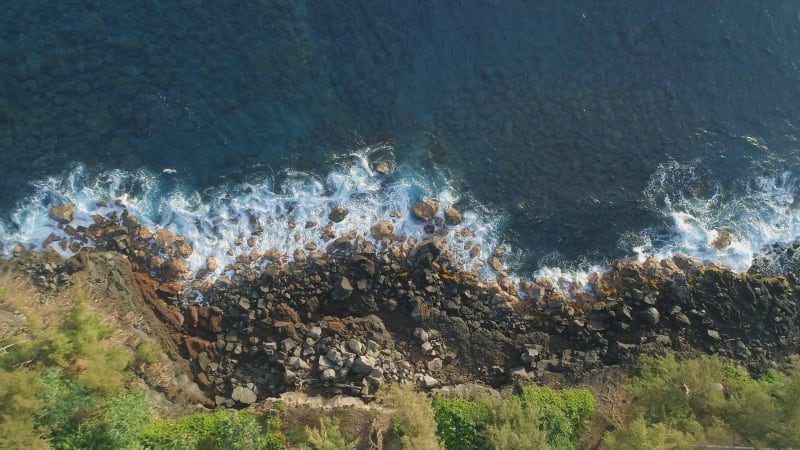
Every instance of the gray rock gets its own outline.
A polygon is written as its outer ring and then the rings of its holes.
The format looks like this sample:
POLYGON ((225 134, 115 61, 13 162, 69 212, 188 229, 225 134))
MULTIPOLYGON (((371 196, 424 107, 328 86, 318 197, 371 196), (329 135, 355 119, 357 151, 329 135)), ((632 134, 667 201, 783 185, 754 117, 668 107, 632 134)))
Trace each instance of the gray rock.
POLYGON ((306 334, 307 337, 312 339, 314 341, 318 340, 322 335, 322 331, 321 327, 317 326, 311 326, 306 334))
POLYGON ((426 342, 423 343, 421 347, 422 351, 426 354, 431 354, 433 351, 433 347, 431 343, 426 341, 426 342))
POLYGON ((429 337, 427 332, 424 329, 420 328, 416 328, 414 331, 414 336, 420 339, 421 342, 428 342, 429 337))
POLYGON ((332 293, 333 298, 340 301, 345 299, 349 297, 353 291, 353 287, 350 282, 346 277, 342 277, 336 284, 332 293))
POLYGON ((658 310, 653 307, 649 307, 640 313, 640 317, 645 324, 652 326, 658 323, 660 319, 660 314, 658 310))
POLYGON ((356 374, 368 374, 380 366, 378 360, 372 357, 364 355, 366 356, 360 356, 356 358, 351 368, 351 371, 356 374))
POLYGON ((721 337, 718 331, 710 329, 706 331, 708 332, 707 333, 708 337, 712 339, 713 340, 717 341, 721 340, 721 337))
POLYGON ((322 380, 327 381, 328 381, 332 380, 336 378, 336 373, 334 369, 330 368, 329 368, 322 371, 321 376, 322 380))
POLYGON ((426 363, 426 365, 429 371, 434 372, 439 372, 442 368, 443 367, 442 360, 439 358, 434 358, 426 363))
POLYGON ((254 390, 249 387, 239 385, 234 388, 231 398, 234 400, 244 404, 251 404, 257 402, 257 395, 254 390))
POLYGON ((363 355, 365 349, 362 343, 356 339, 350 339, 347 343, 347 348, 354 353, 358 355, 363 355))
POLYGON ((328 218, 333 222, 338 223, 344 220, 349 213, 347 209, 340 205, 336 205, 338 206, 333 207, 329 214, 328 218))
POLYGON ((424 375, 422 378, 422 383, 425 388, 430 389, 438 386, 439 385, 439 381, 435 378, 429 375, 424 375))

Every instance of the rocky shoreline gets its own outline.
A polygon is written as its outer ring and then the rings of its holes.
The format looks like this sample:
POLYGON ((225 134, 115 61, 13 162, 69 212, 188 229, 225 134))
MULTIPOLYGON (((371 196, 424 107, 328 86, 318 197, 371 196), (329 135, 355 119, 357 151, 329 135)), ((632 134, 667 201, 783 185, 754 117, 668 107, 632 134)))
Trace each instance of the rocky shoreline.
MULTIPOLYGON (((126 212, 94 217, 93 226, 71 227, 73 210, 65 204, 50 211, 67 238, 52 237, 42 246, 73 250, 75 256, 30 267, 35 283, 48 289, 69 281, 69 274, 83 269, 100 252, 119 252, 131 262, 131 284, 171 329, 174 341, 191 364, 195 379, 214 405, 245 406, 293 390, 329 394, 347 394, 370 398, 383 383, 413 383, 428 389, 476 380, 497 387, 512 383, 575 384, 609 367, 634 365, 637 355, 671 350, 686 354, 715 353, 737 360, 756 374, 770 368, 800 349, 800 290, 795 276, 775 270, 738 274, 723 267, 679 255, 662 261, 618 261, 608 272, 594 274, 586 286, 565 287, 551 279, 513 281, 502 270, 502 250, 496 249, 486 262, 496 273, 497 281, 482 281, 473 273, 461 271, 437 233, 459 220, 458 210, 439 214, 437 202, 429 200, 414 206, 412 212, 431 237, 417 243, 394 235, 391 222, 375 223, 369 237, 352 233, 342 236, 326 235, 327 248, 298 248, 291 257, 280 252, 246 252, 231 267, 219 268, 212 257, 191 279, 186 260, 192 253, 191 243, 167 230, 150 230, 126 212)), ((334 221, 348 212, 333 208, 328 220, 334 221)), ((28 251, 20 247, 13 254, 22 259, 28 251)), ((780 255, 794 256, 790 244, 780 255)), ((253 236, 265 229, 253 224, 253 236)))

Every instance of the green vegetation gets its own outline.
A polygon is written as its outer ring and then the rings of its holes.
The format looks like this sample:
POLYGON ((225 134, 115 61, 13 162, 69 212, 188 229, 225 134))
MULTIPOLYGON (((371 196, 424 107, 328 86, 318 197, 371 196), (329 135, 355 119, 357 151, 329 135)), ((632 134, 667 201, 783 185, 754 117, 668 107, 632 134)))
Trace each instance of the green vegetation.
POLYGON ((442 447, 436 435, 436 423, 434 419, 434 412, 430 401, 424 393, 418 392, 410 385, 392 384, 378 392, 378 400, 388 407, 396 410, 392 419, 392 429, 400 438, 402 448, 412 450, 437 450, 442 447))
POLYGON ((143 341, 136 349, 134 360, 138 364, 146 363, 151 364, 156 362, 160 359, 161 351, 159 347, 153 343, 149 341, 143 341))
POLYGON ((625 387, 634 399, 629 423, 603 437, 606 448, 659 448, 670 449, 689 448, 707 444, 731 445, 744 443, 758 447, 788 448, 800 446, 800 364, 797 358, 793 359, 791 368, 785 374, 770 370, 761 379, 753 379, 743 370, 714 356, 678 361, 670 354, 662 358, 642 357, 640 374, 625 387))
POLYGON ((565 449, 574 449, 586 422, 594 410, 594 399, 587 390, 569 389, 557 391, 542 387, 530 386, 523 388, 520 396, 504 397, 478 396, 474 400, 435 397, 433 401, 438 433, 448 449, 540 449, 544 448, 565 449))
POLYGON ((314 450, 356 450, 356 440, 349 440, 343 435, 339 429, 339 419, 324 416, 320 418, 320 428, 305 427, 305 433, 307 442, 314 450))
MULTIPOLYGON (((157 419, 153 417, 143 392, 125 387, 132 375, 131 366, 133 356, 131 350, 111 346, 106 339, 115 331, 79 299, 61 323, 45 329, 28 313, 28 335, 15 339, 5 337, 0 342, 0 448, 57 449, 268 449, 284 449, 285 445, 277 418, 262 418, 245 411, 220 411, 212 413, 198 413, 178 419, 157 419)), ((139 345, 136 354, 137 362, 147 362, 161 354, 155 344, 139 345)))
POLYGON ((149 448, 184 450, 195 449, 214 450, 285 449, 284 437, 278 432, 279 420, 273 417, 260 421, 258 417, 247 411, 218 411, 211 413, 198 413, 176 419, 164 419, 153 421, 144 431, 140 441, 149 448))

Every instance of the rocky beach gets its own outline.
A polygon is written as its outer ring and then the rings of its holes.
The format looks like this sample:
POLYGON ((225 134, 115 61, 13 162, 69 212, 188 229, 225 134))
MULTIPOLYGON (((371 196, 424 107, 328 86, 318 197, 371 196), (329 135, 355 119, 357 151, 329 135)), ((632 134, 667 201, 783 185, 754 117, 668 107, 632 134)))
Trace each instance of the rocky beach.
MULTIPOLYGON (((112 274, 105 282, 134 296, 160 319, 210 406, 243 407, 292 391, 329 396, 341 394, 369 399, 386 383, 408 383, 429 391, 474 382, 497 388, 519 384, 582 385, 614 369, 632 370, 639 354, 662 354, 667 350, 688 356, 715 353, 739 362, 755 375, 777 367, 800 347, 798 280, 794 269, 796 244, 766 249, 748 273, 737 273, 724 266, 681 255, 662 260, 616 261, 608 271, 592 273, 586 283, 559 278, 516 279, 504 272, 502 248, 493 249, 485 262, 495 275, 489 280, 461 267, 442 238, 462 215, 453 208, 442 210, 432 198, 397 214, 411 216, 428 237, 419 241, 396 235, 389 221, 376 222, 365 236, 354 231, 338 236, 329 227, 348 213, 343 207, 331 208, 324 222, 302 225, 319 231, 325 246, 298 243, 291 255, 278 250, 241 252, 235 263, 221 268, 211 256, 194 272, 188 267, 193 243, 166 229, 149 229, 120 205, 121 214, 95 215, 91 226, 72 226, 74 205, 54 205, 49 216, 65 234, 43 241, 43 250, 34 251, 18 246, 3 270, 24 270, 41 289, 56 290, 81 271, 112 274), (73 254, 65 259, 56 250, 73 254)), ((253 239, 271 229, 253 221, 251 234, 236 245, 254 247, 253 239)))

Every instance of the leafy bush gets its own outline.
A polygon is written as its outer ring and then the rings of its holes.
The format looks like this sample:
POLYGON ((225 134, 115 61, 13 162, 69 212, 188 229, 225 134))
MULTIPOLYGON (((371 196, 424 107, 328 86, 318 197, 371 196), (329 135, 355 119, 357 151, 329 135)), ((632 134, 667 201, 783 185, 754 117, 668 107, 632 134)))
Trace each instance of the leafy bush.
POLYGON ((393 431, 400 437, 403 449, 424 450, 437 450, 442 448, 436 435, 436 424, 432 407, 430 402, 425 394, 415 391, 411 385, 392 384, 378 392, 378 399, 387 406, 396 410, 392 420, 393 431))
MULTIPOLYGON (((714 356, 703 357, 678 362, 671 353, 662 358, 642 357, 640 374, 625 387, 633 396, 632 421, 626 426, 606 435, 604 442, 608 448, 622 448, 621 442, 628 442, 630 448, 636 447, 636 442, 651 442, 661 438, 664 442, 693 443, 710 443, 730 445, 745 441, 757 447, 800 447, 800 367, 796 357, 787 373, 769 372, 760 379, 753 379, 741 369, 714 356)), ((675 444, 669 448, 681 448, 675 444)))
POLYGON ((134 359, 137 364, 145 363, 150 364, 157 362, 159 360, 161 353, 161 349, 157 345, 149 341, 145 341, 137 346, 135 355, 134 359))
POLYGON ((0 448, 24 448, 35 450, 48 448, 46 437, 47 430, 38 425, 37 421, 44 413, 42 401, 38 398, 42 388, 34 373, 27 369, 20 369, 10 372, 0 368, 0 423, 0 448))
POLYGON ((447 398, 435 396, 432 401, 432 405, 437 426, 437 434, 442 440, 446 449, 450 450, 467 449, 491 449, 492 447, 483 432, 490 416, 489 406, 477 402, 459 398, 447 398))
POLYGON ((324 416, 320 418, 320 428, 305 427, 306 440, 314 450, 355 450, 356 446, 356 441, 347 439, 341 432, 339 428, 339 419, 324 416))
POLYGON ((484 433, 491 449, 504 450, 533 450, 548 449, 547 436, 540 421, 541 413, 538 409, 521 401, 516 397, 505 399, 494 397, 485 397, 480 400, 488 409, 490 417, 484 433))
POLYGON ((29 317, 29 327, 33 335, 30 339, 18 341, 10 348, 0 362, 0 366, 9 370, 21 364, 30 364, 36 367, 56 366, 67 369, 73 377, 80 380, 87 386, 92 389, 114 392, 121 390, 132 374, 126 369, 132 359, 126 351, 110 347, 103 340, 113 333, 113 326, 102 322, 100 316, 90 311, 80 298, 73 306, 64 321, 57 326, 43 330, 33 317, 29 317))
POLYGON ((267 448, 274 449, 285 448, 277 429, 279 422, 277 418, 270 418, 265 421, 266 432, 263 432, 257 417, 248 411, 218 411, 211 413, 198 413, 176 419, 162 419, 151 422, 143 434, 141 441, 147 447, 162 449, 246 450, 267 448))
POLYGON ((650 424, 642 417, 638 417, 626 427, 614 433, 607 433, 603 439, 603 446, 608 449, 625 450, 658 449, 688 450, 699 447, 701 443, 694 434, 688 434, 673 428, 664 423, 650 424))
POLYGON ((521 398, 523 402, 538 409, 540 413, 540 420, 547 435, 547 441, 550 446, 557 449, 574 449, 589 418, 594 411, 596 401, 589 391, 582 389, 565 389, 556 391, 545 387, 528 386, 523 388, 521 398))

